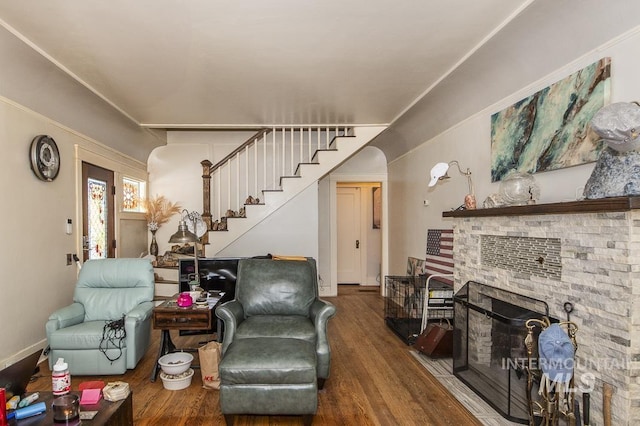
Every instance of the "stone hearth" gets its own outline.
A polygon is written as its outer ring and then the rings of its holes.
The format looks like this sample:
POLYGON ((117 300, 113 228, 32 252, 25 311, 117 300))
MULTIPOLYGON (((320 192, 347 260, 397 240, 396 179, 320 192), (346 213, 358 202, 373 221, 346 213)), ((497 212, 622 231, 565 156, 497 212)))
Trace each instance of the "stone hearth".
POLYGON ((602 395, 603 383, 613 384, 612 425, 630 425, 640 414, 640 197, 618 197, 608 199, 563 203, 450 212, 445 212, 443 216, 452 218, 454 233, 455 291, 471 280, 546 301, 552 317, 565 319, 564 303, 570 301, 575 307, 570 319, 578 325, 576 363, 576 383, 590 372, 595 378, 591 399, 591 418, 593 424, 603 424, 602 395))

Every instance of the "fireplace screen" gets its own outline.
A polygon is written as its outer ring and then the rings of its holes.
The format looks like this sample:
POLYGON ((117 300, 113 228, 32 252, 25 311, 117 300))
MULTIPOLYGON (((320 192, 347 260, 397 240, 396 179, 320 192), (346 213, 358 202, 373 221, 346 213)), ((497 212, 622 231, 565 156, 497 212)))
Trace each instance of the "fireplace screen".
POLYGON ((543 301, 531 298, 469 280, 456 294, 454 298, 455 316, 453 370, 455 376, 463 382, 506 418, 512 421, 524 424, 528 423, 528 410, 526 390, 527 375, 524 369, 527 359, 527 354, 524 341, 528 331, 525 325, 527 319, 548 317, 548 305, 543 301))

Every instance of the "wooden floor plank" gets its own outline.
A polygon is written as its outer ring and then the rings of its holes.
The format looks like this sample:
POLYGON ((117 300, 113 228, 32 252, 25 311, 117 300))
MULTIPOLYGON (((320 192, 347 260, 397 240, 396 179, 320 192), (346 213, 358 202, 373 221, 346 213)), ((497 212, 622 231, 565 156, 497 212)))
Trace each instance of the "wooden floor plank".
MULTIPOLYGON (((331 376, 319 394, 319 408, 313 422, 318 425, 432 425, 436 426, 455 425, 481 425, 479 421, 470 413, 410 354, 409 349, 384 323, 383 299, 376 291, 365 291, 357 286, 340 286, 339 297, 326 298, 337 306, 338 313, 329 323, 329 338, 332 350, 331 376)), ((125 381, 133 388, 134 425, 206 425, 225 424, 219 408, 218 391, 203 389, 200 371, 196 370, 192 384, 188 389, 177 391, 165 390, 160 379, 151 384, 149 377, 159 345, 160 331, 153 330, 151 346, 135 370, 129 371, 121 376, 72 376, 72 389, 78 389, 79 382, 91 380, 125 381)), ((295 416, 237 416, 235 425, 301 425, 303 419, 295 416)), ((29 385, 29 391, 45 391, 51 389, 51 373, 43 362, 38 379, 29 385)), ((213 336, 181 336, 171 333, 178 346, 195 346, 213 336)))

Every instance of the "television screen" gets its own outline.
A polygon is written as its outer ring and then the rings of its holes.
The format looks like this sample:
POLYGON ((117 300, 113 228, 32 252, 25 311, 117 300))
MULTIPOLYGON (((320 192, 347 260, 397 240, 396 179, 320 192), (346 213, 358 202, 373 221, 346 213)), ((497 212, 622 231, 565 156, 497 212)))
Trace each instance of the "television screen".
MULTIPOLYGON (((217 290, 225 293, 218 303, 221 304, 234 299, 235 295, 235 288, 238 262, 241 258, 199 258, 198 265, 199 269, 198 273, 200 277, 200 287, 207 291, 217 290)), ((190 291, 189 282, 193 280, 195 276, 195 265, 193 259, 179 259, 179 269, 180 291, 190 291)), ((216 332, 219 321, 214 321, 211 329, 205 332, 201 331, 181 330, 179 335, 210 334, 216 332)))
MULTIPOLYGON (((200 287, 207 291, 214 290, 222 291, 233 294, 235 289, 235 285, 239 258, 200 258, 198 262, 200 281, 200 287)), ((180 291, 189 291, 189 281, 193 280, 195 275, 194 259, 180 259, 179 263, 180 285, 180 291)))

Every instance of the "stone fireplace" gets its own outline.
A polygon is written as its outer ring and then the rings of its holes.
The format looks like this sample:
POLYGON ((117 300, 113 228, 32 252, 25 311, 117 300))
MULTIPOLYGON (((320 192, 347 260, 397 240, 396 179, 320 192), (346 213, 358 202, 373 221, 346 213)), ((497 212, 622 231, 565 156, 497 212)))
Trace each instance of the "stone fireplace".
POLYGON ((547 302, 551 317, 565 319, 564 303, 570 302, 575 306, 570 319, 577 324, 576 383, 583 377, 587 380, 592 374, 591 411, 592 424, 603 424, 603 383, 613 385, 612 424, 628 425, 640 416, 640 197, 618 197, 598 200, 448 212, 442 214, 452 219, 454 232, 455 291, 459 290, 467 281, 476 281, 547 302))

